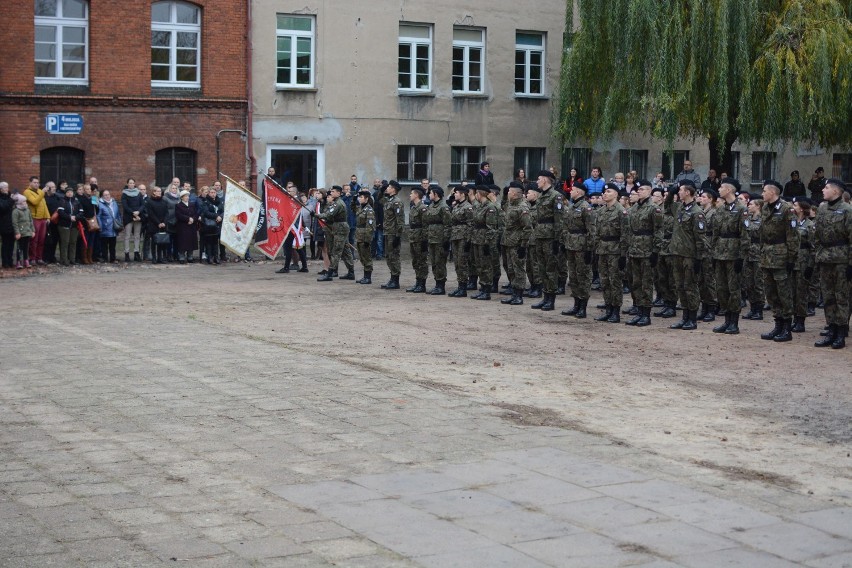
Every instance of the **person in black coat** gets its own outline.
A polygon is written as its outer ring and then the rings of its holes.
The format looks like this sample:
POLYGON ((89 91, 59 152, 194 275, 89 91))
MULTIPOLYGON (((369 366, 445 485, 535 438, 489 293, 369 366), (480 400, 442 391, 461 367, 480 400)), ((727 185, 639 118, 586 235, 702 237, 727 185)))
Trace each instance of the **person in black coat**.
POLYGON ((165 264, 168 257, 168 251, 170 243, 167 231, 167 222, 169 215, 169 205, 163 198, 162 189, 155 186, 152 190, 152 194, 149 198, 145 200, 145 209, 146 231, 152 238, 155 251, 151 256, 151 262, 155 264, 165 264), (158 233, 166 235, 165 239, 162 237, 157 237, 158 233), (164 242, 158 242, 159 239, 164 242))
POLYGON ((796 197, 804 197, 806 194, 806 187, 800 178, 800 174, 798 170, 791 171, 791 179, 785 184, 782 197, 787 200, 791 200, 796 197))
POLYGON ((209 191, 199 202, 200 231, 202 242, 202 250, 206 255, 206 260, 207 264, 219 264, 218 254, 219 252, 219 238, 221 227, 223 207, 219 200, 215 191, 209 191))
POLYGON ((493 174, 490 170, 490 163, 487 161, 483 161, 480 166, 480 170, 476 173, 475 178, 475 185, 479 186, 481 185, 483 186, 494 185, 494 179, 493 174))
POLYGON ((183 189, 180 193, 180 200, 175 207, 176 234, 175 239, 178 257, 181 264, 190 263, 194 262, 193 253, 198 247, 198 236, 197 225, 198 213, 195 208, 194 204, 190 203, 190 192, 183 189))
POLYGON ((15 242, 15 232, 12 220, 12 214, 15 204, 11 197, 9 187, 7 182, 0 182, 0 239, 2 239, 2 254, 0 254, 0 258, 2 258, 2 268, 13 268, 13 254, 15 242))
POLYGON ((76 264, 77 243, 79 232, 79 224, 83 218, 83 209, 77 198, 75 197, 73 188, 69 186, 65 190, 65 195, 58 208, 58 227, 59 241, 60 263, 64 266, 71 264, 76 264))

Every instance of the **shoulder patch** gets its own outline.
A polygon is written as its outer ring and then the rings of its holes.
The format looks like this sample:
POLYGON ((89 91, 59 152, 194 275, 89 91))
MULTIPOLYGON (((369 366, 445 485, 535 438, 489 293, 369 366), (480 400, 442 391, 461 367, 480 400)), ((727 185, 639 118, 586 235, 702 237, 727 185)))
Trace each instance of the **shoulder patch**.
POLYGON ((791 222, 791 227, 793 228, 797 228, 797 223, 796 219, 792 219, 791 222))
POLYGON ((699 219, 697 225, 699 230, 704 230, 705 228, 705 223, 703 219, 699 219))
POLYGON ((750 225, 750 219, 746 218, 744 221, 744 225, 747 229, 750 225))

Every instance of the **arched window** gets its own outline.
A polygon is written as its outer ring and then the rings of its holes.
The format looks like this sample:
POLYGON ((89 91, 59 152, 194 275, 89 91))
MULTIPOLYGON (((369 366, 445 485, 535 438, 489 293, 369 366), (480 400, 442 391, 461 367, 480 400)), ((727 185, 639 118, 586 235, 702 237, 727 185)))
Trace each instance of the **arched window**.
POLYGON ((88 3, 84 0, 35 0, 35 82, 40 84, 53 83, 84 85, 88 83, 88 3))
POLYGON ((84 182, 84 167, 85 153, 81 150, 69 147, 53 147, 40 151, 40 179, 43 184, 49 181, 55 182, 58 188, 60 180, 66 180, 72 187, 76 184, 84 182))
POLYGON ((200 67, 201 9, 189 3, 174 1, 162 1, 152 4, 152 27, 151 74, 152 86, 177 87, 186 87, 195 88, 200 87, 200 67))
POLYGON ((196 151, 187 148, 173 147, 158 150, 155 155, 156 184, 165 190, 174 177, 179 178, 181 185, 188 180, 192 186, 196 188, 196 151))

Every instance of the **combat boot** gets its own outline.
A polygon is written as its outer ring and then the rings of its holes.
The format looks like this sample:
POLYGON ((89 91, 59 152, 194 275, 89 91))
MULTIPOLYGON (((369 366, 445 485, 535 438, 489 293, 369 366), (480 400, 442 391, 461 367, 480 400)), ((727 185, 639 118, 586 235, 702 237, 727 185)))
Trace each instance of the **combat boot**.
POLYGON ((382 289, 400 289, 399 280, 399 275, 391 275, 389 281, 381 286, 382 289))
POLYGON ((613 306, 609 317, 606 321, 609 323, 620 323, 620 306, 613 306))
POLYGON ((507 284, 501 287, 499 291, 500 295, 513 295, 514 291, 511 285, 511 283, 507 283, 507 284))
POLYGON ((477 290, 478 286, 478 277, 476 276, 471 276, 467 284, 467 290, 477 290))
POLYGON ((782 318, 775 317, 775 326, 771 331, 761 334, 761 339, 766 340, 774 340, 776 336, 780 334, 783 327, 782 318))
POLYGON ((666 304, 663 309, 653 314, 654 316, 669 319, 667 318, 672 318, 676 316, 676 311, 671 304, 666 304))
POLYGON ((687 319, 681 329, 686 330, 693 330, 697 329, 697 310, 684 310, 687 314, 687 319))
POLYGON ((791 331, 792 318, 783 318, 782 323, 781 332, 772 339, 776 342, 787 342, 792 340, 793 338, 791 331))
POLYGON ((436 286, 428 293, 431 295, 445 295, 445 286, 446 280, 436 280, 436 286))
POLYGON ((635 326, 640 322, 644 315, 644 308, 636 307, 636 314, 629 320, 624 325, 635 326))
POLYGON ((490 292, 491 288, 491 285, 486 283, 487 284, 480 284, 480 293, 472 297, 472 299, 477 300, 490 300, 491 298, 490 292))
POLYGON ((364 274, 363 278, 357 281, 358 284, 371 284, 371 274, 373 273, 365 271, 364 274))
POLYGON ((425 286, 421 284, 421 280, 416 278, 415 284, 412 286, 406 289, 406 292, 413 293, 418 293, 425 292, 425 286))
POLYGON ((651 307, 645 307, 641 308, 640 307, 641 317, 635 325, 638 327, 643 327, 651 325, 651 307))
POLYGON ((543 311, 553 311, 555 308, 555 294, 551 293, 552 294, 545 294, 545 303, 539 308, 543 311))
POLYGON ((456 289, 452 292, 448 294, 448 297, 466 297, 467 295, 466 284, 459 283, 456 289))
POLYGON ((533 285, 530 290, 526 295, 526 297, 535 299, 542 298, 542 285, 533 285))
POLYGON ((797 333, 801 333, 806 331, 805 324, 805 317, 801 316, 795 316, 793 325, 791 328, 791 332, 797 333))
POLYGON ((807 305, 807 316, 815 316, 816 305, 817 304, 813 302, 809 302, 807 305))
POLYGON ((652 304, 653 307, 661 307, 665 305, 663 300, 659 294, 658 294, 654 300, 652 304))
POLYGON ((620 312, 623 313, 621 314, 634 316, 639 315, 638 307, 634 305, 633 305, 629 308, 625 309, 620 312))
POLYGON ((331 270, 324 275, 320 276, 317 280, 318 282, 322 282, 333 281, 333 278, 331 274, 331 270))
POLYGON ((669 326, 670 329, 682 329, 686 325, 689 320, 689 310, 684 309, 682 312, 682 319, 678 322, 669 326))
POLYGON ((605 313, 593 319, 596 321, 607 321, 612 314, 613 310, 613 307, 609 305, 606 305, 604 309, 605 309, 605 313))
POLYGON ((516 289, 512 289, 511 296, 512 297, 500 299, 500 303, 506 305, 507 305, 511 304, 513 300, 515 300, 517 293, 516 289))
POLYGON ((338 271, 337 269, 333 269, 328 271, 327 275, 333 278, 338 277, 338 271))
POLYGON ((515 288, 513 296, 508 303, 510 305, 523 305, 523 288, 515 288))
POLYGON ((715 327, 712 330, 713 333, 725 333, 728 329, 731 324, 731 316, 730 312, 725 312, 725 320, 723 324, 715 327))
POLYGON ((764 319, 763 316, 763 308, 761 307, 757 307, 754 312, 754 314, 751 319, 751 320, 756 321, 761 321, 764 319))
POLYGON ((499 291, 499 284, 500 276, 498 275, 493 278, 492 284, 490 290, 490 292, 494 293, 498 293, 499 291))
POLYGON ((715 321, 715 317, 717 308, 715 304, 711 303, 707 303, 705 306, 705 316, 697 318, 704 322, 711 322, 715 321))
POLYGON ((354 269, 355 268, 349 268, 346 274, 342 276, 339 277, 339 279, 348 280, 355 280, 354 269))
POLYGON ((579 305, 580 301, 578 297, 573 297, 574 302, 573 306, 569 309, 563 310, 560 314, 567 316, 573 316, 577 314, 579 310, 579 305))
POLYGON ((556 295, 564 295, 566 292, 567 279, 562 279, 558 284, 556 295))
POLYGON ((831 345, 832 349, 841 349, 845 347, 845 339, 848 335, 849 327, 850 326, 847 325, 843 326, 837 326, 837 333, 831 345))
POLYGON ((837 337, 838 333, 838 327, 833 324, 829 324, 828 329, 824 338, 814 343, 814 347, 825 347, 832 346, 837 337))
POLYGON ((740 317, 738 312, 732 312, 728 315, 730 315, 730 323, 725 333, 726 334, 734 335, 740 333, 738 325, 739 317, 740 317))
POLYGON ((542 309, 543 306, 547 304, 548 300, 549 294, 543 292, 542 297, 542 298, 538 303, 531 305, 531 309, 542 309))
POLYGON ((709 310, 709 304, 704 302, 701 302, 700 307, 700 311, 697 315, 697 319, 702 320, 707 314, 709 310))
POLYGON ((579 307, 577 312, 574 317, 581 319, 585 319, 587 316, 587 309, 588 299, 579 299, 579 307))

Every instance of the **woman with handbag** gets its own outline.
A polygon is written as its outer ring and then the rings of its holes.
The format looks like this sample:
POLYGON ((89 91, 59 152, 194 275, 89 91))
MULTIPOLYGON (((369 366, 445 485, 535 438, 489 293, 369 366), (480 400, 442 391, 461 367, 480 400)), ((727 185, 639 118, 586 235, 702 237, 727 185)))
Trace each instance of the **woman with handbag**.
POLYGON ((118 204, 112 197, 108 190, 103 190, 99 203, 98 222, 101 228, 100 234, 103 248, 104 261, 112 263, 116 263, 116 243, 117 237, 123 228, 123 224, 118 204))
POLYGON ((198 214, 194 204, 190 203, 190 192, 186 190, 182 190, 179 195, 180 201, 176 204, 175 209, 176 234, 175 239, 178 257, 181 264, 190 263, 194 262, 193 256, 193 252, 198 246, 198 239, 197 222, 198 214))
POLYGON ((155 251, 151 256, 151 262, 154 264, 165 264, 168 257, 168 251, 170 243, 170 237, 167 231, 167 221, 169 214, 169 207, 167 202, 163 198, 161 187, 153 186, 151 195, 146 201, 145 205, 147 229, 147 233, 152 235, 153 243, 155 251))
POLYGON ((200 229, 202 241, 202 251, 206 256, 206 260, 207 264, 219 264, 218 254, 219 252, 219 234, 221 229, 222 215, 222 206, 215 191, 210 191, 206 186, 202 190, 203 198, 199 200, 200 229))
POLYGON ((133 240, 133 262, 141 262, 140 249, 140 242, 142 230, 142 220, 141 216, 144 205, 144 200, 133 178, 129 178, 121 195, 121 202, 123 214, 123 224, 125 225, 124 240, 125 262, 130 262, 131 244, 131 236, 133 240))

